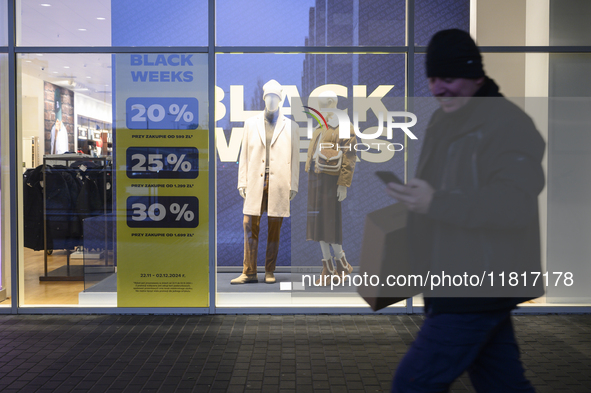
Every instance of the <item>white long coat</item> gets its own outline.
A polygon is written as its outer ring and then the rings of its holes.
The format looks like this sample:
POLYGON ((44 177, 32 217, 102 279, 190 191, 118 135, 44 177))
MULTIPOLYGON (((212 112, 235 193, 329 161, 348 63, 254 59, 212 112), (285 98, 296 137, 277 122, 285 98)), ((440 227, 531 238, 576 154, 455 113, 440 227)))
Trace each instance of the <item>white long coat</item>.
MULTIPOLYGON (((297 124, 280 114, 278 118, 272 139, 270 151, 268 205, 267 215, 277 217, 290 217, 290 190, 298 192, 299 172, 299 128, 297 124)), ((243 210, 243 214, 248 215, 260 216, 264 184, 266 149, 266 140, 264 120, 264 112, 246 120, 239 162, 239 169, 238 188, 245 188, 246 194, 243 210)))

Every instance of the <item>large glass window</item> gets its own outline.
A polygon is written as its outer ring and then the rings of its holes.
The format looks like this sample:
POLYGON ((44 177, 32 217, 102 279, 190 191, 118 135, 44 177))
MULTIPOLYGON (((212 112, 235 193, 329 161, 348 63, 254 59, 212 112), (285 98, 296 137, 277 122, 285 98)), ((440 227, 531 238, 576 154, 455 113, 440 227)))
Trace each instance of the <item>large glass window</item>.
MULTIPOLYGON (((493 47, 482 55, 486 73, 498 83, 502 93, 528 112, 549 145, 543 164, 549 178, 540 199, 543 265, 551 272, 562 271, 588 278, 586 236, 589 230, 585 213, 587 155, 585 133, 589 54, 553 53, 552 46, 588 46, 591 40, 588 18, 591 14, 588 0, 415 0, 411 16, 404 0, 327 0, 239 2, 231 0, 15 1, 16 33, 8 32, 8 0, 0 0, 0 47, 14 38, 17 44, 17 130, 9 130, 8 54, 0 54, 1 197, 0 306, 10 305, 10 256, 8 170, 18 170, 18 218, 20 306, 55 305, 125 307, 365 307, 355 285, 337 288, 315 286, 327 256, 345 255, 353 270, 351 277, 359 277, 363 230, 368 214, 391 204, 374 172, 382 169, 408 179, 414 176, 428 120, 439 104, 432 99, 425 73, 425 47, 435 32, 453 27, 470 32, 480 46, 493 47), (296 131, 297 153, 283 153, 280 158, 290 169, 297 168, 297 190, 278 232, 262 213, 258 250, 259 285, 232 285, 230 281, 243 272, 245 234, 244 195, 239 194, 240 166, 272 158, 250 156, 244 148, 250 122, 265 111, 264 86, 274 79, 281 87, 280 112, 296 131), (339 236, 323 246, 310 227, 320 195, 342 193, 338 183, 318 192, 319 178, 310 168, 320 164, 312 136, 322 122, 327 130, 341 123, 321 118, 321 101, 333 93, 336 108, 349 116, 358 112, 359 130, 351 156, 355 166, 337 217, 339 236), (388 136, 387 119, 379 120, 380 111, 410 111, 417 119, 413 140, 401 131, 388 136), (267 238, 276 236, 276 285, 263 285, 267 238), (203 54, 209 42, 208 5, 215 4, 215 53, 203 54), (12 168, 9 154, 9 132, 17 132, 19 168, 12 168), (114 47, 110 54, 72 53, 77 47, 114 47), (550 46, 549 53, 511 52, 513 46, 550 46), (208 92, 215 90, 215 128, 209 129, 208 92), (215 138, 215 169, 210 170, 209 139, 215 138), (215 174, 215 201, 209 200, 209 174, 215 174), (145 47, 145 53, 125 53, 117 47, 145 47), (341 53, 322 53, 336 46, 360 49, 341 53), (191 48, 179 53, 161 53, 166 46, 191 48), (212 277, 216 280, 215 304, 209 304, 212 277), (210 239, 216 237, 215 261, 210 261, 210 239), (215 84, 211 78, 210 55, 215 56, 215 84), (315 53, 298 53, 296 47, 312 47, 315 53), (408 69, 411 45, 415 45, 412 69, 408 69), (58 53, 44 53, 43 47, 58 48, 58 53), (414 31, 408 31, 408 17, 414 19, 414 31), (380 135, 374 135, 381 121, 385 128, 380 135)), ((588 291, 549 285, 545 297, 533 303, 547 305, 591 302, 588 291)), ((274 177, 271 166, 257 174, 264 180, 274 177)), ((264 120, 257 136, 267 138, 264 120)))
POLYGON ((253 3, 228 0, 216 1, 216 44, 222 46, 376 46, 401 46, 405 44, 405 0, 373 0, 369 1, 353 0, 310 0, 294 2, 287 0, 276 1, 266 0, 253 3))
POLYGON ((550 5, 549 9, 550 17, 550 45, 571 46, 587 46, 591 45, 591 27, 588 22, 591 17, 591 3, 584 0, 550 0, 550 5))
POLYGON ((591 4, 585 0, 547 0, 525 1, 497 0, 475 0, 472 12, 475 17, 471 23, 471 30, 477 39, 478 45, 493 46, 545 46, 549 45, 558 46, 587 46, 591 44, 591 28, 588 21, 591 16, 591 4))
POLYGON ((587 304, 591 303, 591 292, 588 287, 582 283, 591 273, 588 262, 591 255, 588 238, 590 230, 589 202, 591 197, 589 170, 591 163, 591 156, 589 134, 590 115, 588 110, 591 96, 591 86, 586 75, 591 65, 591 54, 552 54, 549 58, 549 94, 551 98, 549 104, 549 133, 548 158, 549 162, 548 179, 548 270, 556 271, 571 272, 575 280, 574 285, 567 287, 563 285, 549 287, 547 291, 548 302, 556 304, 564 303, 587 304))
POLYGON ((415 5, 415 45, 426 46, 434 33, 442 29, 457 28, 470 32, 480 46, 588 46, 591 42, 591 30, 588 21, 591 16, 591 4, 586 0, 546 0, 524 1, 500 0, 444 0, 435 2, 428 0, 416 0, 415 5))
MULTIPOLYGON (((321 237, 311 236, 309 216, 314 209, 315 182, 316 174, 304 171, 313 155, 307 122, 309 112, 319 108, 318 96, 331 90, 335 95, 337 108, 348 113, 360 112, 359 127, 363 132, 376 133, 378 122, 376 114, 386 107, 390 110, 404 110, 405 82, 405 57, 401 54, 221 54, 217 56, 216 89, 216 140, 218 156, 217 171, 217 307, 264 307, 281 305, 290 306, 363 306, 364 302, 357 294, 353 285, 332 290, 309 284, 302 286, 302 276, 307 275, 316 281, 322 268, 323 253, 320 245, 321 237), (273 156, 269 158, 269 185, 274 181, 275 171, 293 170, 293 164, 298 165, 298 191, 288 211, 272 213, 287 215, 280 226, 280 235, 275 245, 267 246, 267 250, 278 248, 276 258, 262 251, 257 255, 260 268, 259 281, 263 283, 265 261, 273 260, 276 265, 275 276, 280 285, 231 285, 231 281, 242 273, 244 257, 257 260, 255 244, 248 241, 249 255, 245 257, 245 238, 256 237, 244 220, 249 200, 244 200, 237 189, 242 183, 246 184, 246 195, 256 189, 256 182, 263 180, 264 167, 257 173, 247 170, 241 174, 238 167, 249 168, 266 158, 255 154, 254 143, 262 144, 254 127, 263 127, 264 94, 270 80, 276 80, 282 87, 280 113, 299 125, 297 164, 287 158, 276 165, 273 156)), ((328 242, 335 245, 329 253, 339 256, 341 247, 357 276, 362 240, 360 233, 367 213, 384 207, 389 204, 381 183, 374 173, 378 170, 391 170, 403 178, 405 172, 404 145, 404 134, 377 140, 357 138, 348 157, 353 172, 350 179, 342 178, 348 193, 345 201, 338 203, 338 236, 328 242)), ((267 239, 277 235, 274 225, 263 213, 260 218, 259 249, 264 250, 267 239)), ((337 207, 336 182, 333 195, 325 195, 337 207)), ((276 198, 275 191, 269 189, 269 200, 276 198)), ((290 157, 290 152, 282 151, 281 157, 290 157)))
POLYGON ((415 24, 414 37, 415 35, 414 44, 421 46, 427 46, 431 37, 439 30, 454 28, 469 31, 470 27, 470 7, 472 2, 469 0, 441 0, 437 1, 427 0, 415 0, 415 14, 414 18, 415 24))
MULTIPOLYGON (((576 277, 586 277, 590 274, 587 266, 590 250, 582 237, 589 233, 586 203, 589 199, 586 178, 589 159, 586 127, 589 123, 587 107, 591 88, 585 75, 589 68, 590 60, 587 54, 510 53, 483 53, 483 60, 486 73, 500 85, 500 91, 527 112, 546 141, 548 150, 543 163, 547 176, 546 188, 539 197, 542 247, 542 262, 546 270, 553 279, 547 282, 545 296, 530 303, 528 305, 588 304, 591 298, 588 288, 577 281, 576 277), (559 277, 561 272, 575 278, 573 282, 564 282, 564 276, 559 277)), ((424 70, 425 54, 415 56, 415 95, 423 97, 429 96, 427 80, 424 70)), ((418 117, 428 116, 437 106, 421 105, 418 98, 414 105, 418 117)), ((419 121, 419 133, 424 132, 419 121)), ((421 304, 420 298, 414 304, 421 304)))
MULTIPOLYGON (((19 219, 20 237, 20 274, 25 286, 20 288, 21 305, 30 306, 44 304, 75 305, 79 303, 79 295, 85 291, 85 272, 92 273, 94 264, 102 264, 103 275, 113 270, 113 248, 106 243, 109 238, 105 226, 98 223, 111 211, 112 180, 107 169, 112 152, 112 82, 110 54, 82 55, 46 54, 19 54, 18 61, 18 135, 22 152, 22 167, 19 185, 20 203, 19 219)), ((86 280, 94 280, 90 274, 86 280)))
POLYGON ((3 26, 0 30, 0 46, 4 46, 8 45, 8 7, 7 9, 8 4, 8 0, 0 0, 0 26, 3 26))
POLYGON ((134 0, 116 1, 106 0, 58 1, 16 0, 19 11, 17 23, 17 44, 21 46, 200 46, 207 46, 207 0, 159 1, 134 0))
POLYGON ((19 55, 18 116, 23 159, 21 230, 21 275, 25 278, 21 305, 28 306, 43 304, 138 307, 206 307, 208 303, 208 169, 207 56, 202 54, 49 54, 19 55), (115 159, 121 164, 116 169, 112 166, 115 159))
POLYGON ((0 140, 0 161, 2 164, 0 174, 0 307, 5 306, 10 306, 11 275, 10 256, 10 239, 9 220, 10 214, 8 194, 9 188, 9 174, 10 168, 9 161, 9 135, 8 80, 8 56, 5 54, 0 54, 0 140))

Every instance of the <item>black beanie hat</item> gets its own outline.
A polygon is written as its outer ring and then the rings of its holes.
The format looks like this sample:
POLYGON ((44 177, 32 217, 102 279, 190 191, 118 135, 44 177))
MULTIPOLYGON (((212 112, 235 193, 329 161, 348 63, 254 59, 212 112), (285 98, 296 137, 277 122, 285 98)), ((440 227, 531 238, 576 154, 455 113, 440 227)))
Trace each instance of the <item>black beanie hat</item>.
POLYGON ((472 38, 467 32, 457 29, 450 29, 437 32, 431 39, 427 48, 426 67, 427 77, 445 77, 475 79, 485 76, 482 63, 482 57, 478 48, 472 38))

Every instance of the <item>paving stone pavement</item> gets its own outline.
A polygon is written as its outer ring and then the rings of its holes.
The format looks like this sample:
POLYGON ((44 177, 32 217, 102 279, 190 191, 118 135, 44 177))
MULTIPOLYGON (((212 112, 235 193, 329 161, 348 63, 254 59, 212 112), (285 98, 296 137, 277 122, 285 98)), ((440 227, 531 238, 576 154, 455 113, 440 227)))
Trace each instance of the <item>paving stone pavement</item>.
MULTIPOLYGON (((40 316, 0 315, 0 392, 165 392, 389 392, 393 372, 415 336, 423 319, 422 315, 231 315, 177 316, 83 315, 40 316)), ((513 318, 528 377, 539 392, 591 392, 591 315, 518 315, 513 318)), ((452 387, 452 392, 473 392, 467 375, 463 375, 452 387)))

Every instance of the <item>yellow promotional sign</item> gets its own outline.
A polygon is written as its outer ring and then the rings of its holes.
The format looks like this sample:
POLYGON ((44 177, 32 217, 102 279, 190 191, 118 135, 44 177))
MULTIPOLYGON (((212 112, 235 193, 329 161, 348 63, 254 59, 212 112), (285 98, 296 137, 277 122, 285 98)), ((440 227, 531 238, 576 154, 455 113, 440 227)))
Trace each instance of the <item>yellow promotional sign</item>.
POLYGON ((115 55, 116 97, 115 161, 117 209, 117 301, 119 307, 208 307, 209 289, 208 173, 209 167, 207 113, 207 54, 125 54, 115 55))

